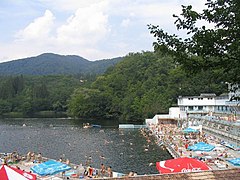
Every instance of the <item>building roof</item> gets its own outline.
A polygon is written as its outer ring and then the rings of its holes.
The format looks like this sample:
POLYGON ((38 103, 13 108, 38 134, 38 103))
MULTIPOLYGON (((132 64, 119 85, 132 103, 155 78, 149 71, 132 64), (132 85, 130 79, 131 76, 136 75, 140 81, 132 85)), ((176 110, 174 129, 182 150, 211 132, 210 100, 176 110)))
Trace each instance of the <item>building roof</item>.
POLYGON ((208 97, 206 98, 213 97, 214 97, 215 99, 216 95, 215 93, 201 93, 200 96, 179 96, 178 99, 185 98, 201 98, 208 97))
POLYGON ((202 93, 201 92, 200 97, 215 97, 217 95, 214 93, 202 93))

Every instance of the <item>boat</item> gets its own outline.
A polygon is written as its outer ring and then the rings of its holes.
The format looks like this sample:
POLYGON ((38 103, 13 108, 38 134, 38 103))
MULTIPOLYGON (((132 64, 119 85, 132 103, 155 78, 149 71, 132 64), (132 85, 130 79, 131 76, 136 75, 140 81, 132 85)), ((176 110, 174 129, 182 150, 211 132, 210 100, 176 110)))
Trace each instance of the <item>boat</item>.
POLYGON ((101 125, 93 124, 92 123, 92 127, 97 128, 101 128, 101 125))
POLYGON ((83 128, 101 128, 101 125, 96 124, 84 123, 83 126, 83 128))

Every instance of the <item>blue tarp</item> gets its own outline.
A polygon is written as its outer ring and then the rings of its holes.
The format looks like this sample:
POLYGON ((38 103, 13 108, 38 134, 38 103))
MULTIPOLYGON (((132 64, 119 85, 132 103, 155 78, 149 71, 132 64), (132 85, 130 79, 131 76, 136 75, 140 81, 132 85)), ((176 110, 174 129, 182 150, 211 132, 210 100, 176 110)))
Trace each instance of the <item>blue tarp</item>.
POLYGON ((216 147, 214 146, 213 145, 202 142, 200 142, 192 146, 189 146, 188 148, 189 150, 198 151, 211 151, 216 147))
POLYGON ((38 174, 39 175, 43 176, 48 175, 52 175, 56 174, 60 172, 67 171, 71 169, 71 167, 67 166, 67 165, 57 161, 52 160, 48 160, 50 161, 47 161, 43 163, 33 166, 31 169, 33 172, 38 174))
POLYGON ((186 133, 195 133, 200 132, 198 130, 191 128, 187 127, 189 128, 184 129, 183 132, 186 133))
POLYGON ((228 160, 229 162, 236 166, 240 166, 240 158, 236 158, 234 159, 228 160))

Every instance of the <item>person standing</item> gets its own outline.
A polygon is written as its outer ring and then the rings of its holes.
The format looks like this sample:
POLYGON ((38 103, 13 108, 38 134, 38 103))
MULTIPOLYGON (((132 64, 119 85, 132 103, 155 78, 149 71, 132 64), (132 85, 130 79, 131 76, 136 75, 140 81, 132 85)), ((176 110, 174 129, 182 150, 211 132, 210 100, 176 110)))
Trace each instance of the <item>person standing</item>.
POLYGON ((107 169, 108 175, 108 177, 113 177, 113 173, 110 165, 107 169))
POLYGON ((106 171, 105 168, 104 164, 102 162, 101 166, 100 173, 102 177, 104 176, 106 171))

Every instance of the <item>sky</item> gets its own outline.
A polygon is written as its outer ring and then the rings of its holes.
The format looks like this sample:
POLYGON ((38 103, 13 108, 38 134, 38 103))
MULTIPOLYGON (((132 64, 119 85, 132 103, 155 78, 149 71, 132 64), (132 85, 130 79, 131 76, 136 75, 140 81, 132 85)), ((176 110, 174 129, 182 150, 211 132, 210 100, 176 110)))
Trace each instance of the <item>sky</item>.
POLYGON ((131 52, 153 51, 152 45, 155 40, 148 30, 147 24, 158 25, 167 32, 184 36, 184 32, 178 32, 174 24, 175 19, 171 15, 181 13, 181 5, 192 5, 197 12, 203 9, 206 0, 0 0, 0 62, 35 56, 45 53, 54 53, 64 55, 78 55, 92 61, 102 59, 124 56, 131 52))

